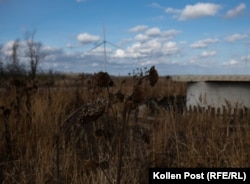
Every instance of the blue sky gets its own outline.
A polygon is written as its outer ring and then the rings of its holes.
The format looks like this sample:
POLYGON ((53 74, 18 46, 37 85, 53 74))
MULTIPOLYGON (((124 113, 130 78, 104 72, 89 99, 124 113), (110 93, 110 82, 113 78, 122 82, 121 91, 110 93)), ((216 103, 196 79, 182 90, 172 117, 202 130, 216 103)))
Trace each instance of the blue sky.
MULTIPOLYGON (((199 74, 250 74, 250 3, 246 0, 239 1, 235 0, 223 0, 197 1, 193 0, 179 1, 167 0, 139 1, 129 0, 123 1, 109 0, 5 0, 0 0, 0 43, 2 47, 2 59, 6 62, 4 58, 10 54, 10 49, 14 39, 19 38, 24 46, 24 34, 36 30, 35 40, 43 43, 43 50, 47 55, 39 65, 40 69, 67 72, 78 72, 91 73, 105 70, 104 48, 102 43, 99 47, 95 47, 104 41, 103 27, 105 27, 106 43, 106 71, 115 75, 126 75, 134 69, 155 65, 160 75, 199 74)), ((23 52, 20 52, 20 62, 28 64, 23 52)))

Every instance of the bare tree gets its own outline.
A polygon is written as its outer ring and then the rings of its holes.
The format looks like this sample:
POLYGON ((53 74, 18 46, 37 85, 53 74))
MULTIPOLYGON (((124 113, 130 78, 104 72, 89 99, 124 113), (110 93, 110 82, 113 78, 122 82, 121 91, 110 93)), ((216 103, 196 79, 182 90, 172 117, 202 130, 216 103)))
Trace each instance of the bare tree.
POLYGON ((2 51, 3 47, 1 43, 0 46, 0 69, 3 63, 2 55, 2 51))
POLYGON ((36 76, 38 65, 40 62, 45 56, 45 55, 46 54, 42 53, 42 44, 41 42, 37 42, 35 41, 35 37, 36 31, 31 31, 33 32, 27 32, 25 35, 25 37, 27 48, 26 56, 29 58, 30 66, 30 75, 33 80, 36 76))
POLYGON ((10 61, 11 62, 7 64, 7 69, 11 75, 19 75, 24 73, 24 70, 22 66, 20 65, 18 56, 18 52, 20 44, 20 43, 19 39, 16 39, 13 43, 13 44, 11 48, 12 51, 10 56, 8 56, 8 57, 10 61))
POLYGON ((3 47, 1 43, 0 46, 0 74, 2 75, 4 72, 3 62, 2 53, 2 49, 3 47))

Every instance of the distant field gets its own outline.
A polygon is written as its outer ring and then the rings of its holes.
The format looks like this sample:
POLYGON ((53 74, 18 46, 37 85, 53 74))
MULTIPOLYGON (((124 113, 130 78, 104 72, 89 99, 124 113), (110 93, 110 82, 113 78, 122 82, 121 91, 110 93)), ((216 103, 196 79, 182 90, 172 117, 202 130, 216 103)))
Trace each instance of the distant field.
POLYGON ((1 117, 0 132, 0 183, 77 183, 147 183, 147 168, 152 167, 250 167, 250 137, 249 124, 250 114, 242 114, 237 110, 233 116, 229 113, 218 115, 211 110, 203 111, 187 111, 182 102, 176 99, 185 99, 186 89, 186 83, 174 82, 168 77, 160 77, 147 74, 142 76, 112 77, 105 81, 105 76, 76 76, 38 80, 34 81, 13 79, 1 82, 0 94, 1 117))

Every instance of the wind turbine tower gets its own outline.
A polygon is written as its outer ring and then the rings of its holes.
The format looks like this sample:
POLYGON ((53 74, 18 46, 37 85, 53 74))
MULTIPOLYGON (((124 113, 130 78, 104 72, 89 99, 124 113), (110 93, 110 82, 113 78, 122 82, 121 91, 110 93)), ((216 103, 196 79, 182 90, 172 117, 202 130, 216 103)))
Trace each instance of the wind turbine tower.
POLYGON ((87 52, 89 52, 97 48, 102 45, 103 45, 104 53, 104 70, 106 73, 107 58, 106 49, 106 45, 108 44, 114 46, 112 47, 121 48, 115 44, 112 43, 106 40, 106 34, 105 27, 103 24, 103 41, 100 43, 99 43, 94 47, 87 52))

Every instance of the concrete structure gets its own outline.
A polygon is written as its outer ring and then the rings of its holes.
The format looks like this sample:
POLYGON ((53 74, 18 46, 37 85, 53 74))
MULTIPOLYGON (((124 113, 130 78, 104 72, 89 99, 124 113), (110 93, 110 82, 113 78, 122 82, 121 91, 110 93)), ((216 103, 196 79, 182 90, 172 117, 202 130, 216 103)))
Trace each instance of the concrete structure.
POLYGON ((207 108, 208 106, 218 108, 228 107, 229 104, 233 107, 245 108, 244 107, 250 108, 250 76, 242 75, 236 75, 227 76, 229 75, 205 76, 197 76, 189 75, 187 76, 173 76, 172 80, 178 81, 187 82, 187 86, 186 99, 187 99, 186 106, 189 107, 198 106, 207 108))

